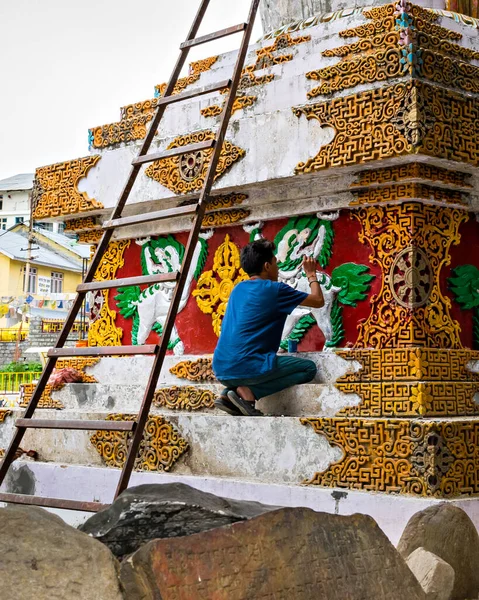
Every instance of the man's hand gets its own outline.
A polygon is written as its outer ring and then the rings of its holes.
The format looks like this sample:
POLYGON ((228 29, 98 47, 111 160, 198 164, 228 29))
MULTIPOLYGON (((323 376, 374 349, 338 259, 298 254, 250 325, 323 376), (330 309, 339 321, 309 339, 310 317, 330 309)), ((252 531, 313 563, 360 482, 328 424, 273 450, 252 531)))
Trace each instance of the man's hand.
POLYGON ((322 308, 324 305, 324 300, 321 287, 316 277, 316 260, 312 257, 304 257, 303 259, 302 266, 310 286, 311 292, 301 304, 301 306, 316 308, 322 308))
POLYGON ((307 277, 316 277, 316 266, 317 268, 316 260, 312 257, 308 257, 304 256, 302 264, 302 267, 307 277))

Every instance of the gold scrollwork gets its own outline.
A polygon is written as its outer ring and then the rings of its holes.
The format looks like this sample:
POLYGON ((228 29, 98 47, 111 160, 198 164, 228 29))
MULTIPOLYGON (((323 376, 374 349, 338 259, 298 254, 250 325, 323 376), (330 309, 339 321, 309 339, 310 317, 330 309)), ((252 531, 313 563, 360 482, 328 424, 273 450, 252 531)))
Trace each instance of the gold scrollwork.
MULTIPOLYGON (((101 290, 102 299, 101 306, 98 314, 90 325, 88 333, 88 342, 89 346, 120 346, 123 335, 123 330, 115 325, 117 313, 109 307, 109 290, 101 290)), ((124 267, 124 251, 129 247, 131 240, 112 241, 108 247, 93 278, 97 281, 113 280, 119 268, 124 267)))
POLYGON ((103 209, 103 205, 94 199, 90 199, 85 191, 80 193, 77 186, 80 179, 86 176, 91 168, 95 166, 100 158, 99 154, 36 169, 34 185, 32 194, 33 214, 34 219, 38 219, 62 216, 95 210, 103 209))
POLYGON ((353 187, 360 187, 374 185, 386 184, 389 186, 394 182, 419 179, 430 182, 439 182, 455 186, 466 188, 471 188, 470 179, 470 175, 455 170, 451 170, 423 163, 418 163, 411 163, 382 168, 364 170, 357 173, 358 180, 350 186, 353 187))
MULTIPOLYGON (((458 230, 460 224, 468 219, 467 213, 462 210, 407 202, 396 206, 382 206, 363 208, 353 212, 352 216, 358 219, 363 226, 359 238, 362 243, 368 243, 372 249, 370 260, 381 267, 383 274, 381 289, 371 300, 372 310, 369 318, 358 326, 359 334, 355 346, 381 348, 392 346, 430 346, 442 348, 461 348, 460 325, 449 315, 450 300, 442 294, 439 281, 442 266, 450 262, 449 249, 452 244, 458 245, 460 238, 458 230), (427 302, 417 307, 406 306, 398 301, 400 289, 396 287, 399 283, 396 276, 405 278, 405 272, 411 265, 405 264, 403 272, 394 271, 400 252, 411 247, 412 235, 415 247, 427 252, 427 263, 425 267, 414 261, 413 269, 408 276, 416 277, 418 267, 424 279, 428 271, 427 302)), ((418 295, 412 301, 417 302, 418 295)))
POLYGON ((312 427, 315 432, 326 437, 330 443, 341 448, 344 453, 343 458, 323 472, 317 473, 305 484, 373 491, 450 498, 479 494, 479 454, 475 449, 479 447, 479 423, 477 419, 446 421, 395 419, 357 419, 339 418, 327 419, 303 418, 301 422, 312 427))
POLYGON ((170 368, 170 372, 177 377, 183 379, 200 382, 214 382, 216 379, 212 370, 212 358, 200 358, 194 361, 190 360, 181 361, 172 367, 170 368))
POLYGON ((214 400, 216 396, 213 391, 193 386, 170 386, 172 387, 159 389, 155 393, 153 403, 158 407, 162 407, 174 410, 178 410, 197 411, 203 409, 210 409, 214 407, 214 400))
POLYGON ((221 329, 222 320, 224 316, 228 300, 233 289, 240 282, 249 279, 248 275, 243 271, 240 265, 240 256, 238 248, 230 239, 229 235, 227 234, 224 241, 215 252, 213 266, 212 270, 202 273, 197 283, 197 287, 192 293, 196 300, 198 306, 203 313, 212 314, 212 323, 215 334, 219 337, 221 329))
POLYGON ((11 410, 1 409, 0 412, 0 423, 2 423, 5 421, 6 417, 12 414, 12 412, 11 410))
MULTIPOLYGON (((146 175, 177 194, 199 191, 203 186, 210 158, 213 150, 208 149, 197 153, 177 156, 156 161, 151 164, 145 171, 146 175), (185 171, 187 164, 191 158, 192 164, 190 170, 185 171), (181 169, 182 162, 186 161, 185 168, 181 169)), ((225 140, 219 159, 215 179, 219 177, 237 161, 245 155, 245 151, 225 140)), ((177 137, 169 144, 167 149, 175 148, 214 139, 214 131, 206 130, 177 137)))
MULTIPOLYGON (((170 471, 176 462, 188 449, 189 445, 181 436, 177 429, 164 417, 150 415, 146 424, 137 459, 134 468, 138 471, 170 471)), ((107 466, 121 468, 126 460, 127 452, 127 443, 132 433, 98 430, 89 438, 107 466)), ((113 421, 134 421, 138 415, 120 414, 110 414, 106 418, 113 421)))

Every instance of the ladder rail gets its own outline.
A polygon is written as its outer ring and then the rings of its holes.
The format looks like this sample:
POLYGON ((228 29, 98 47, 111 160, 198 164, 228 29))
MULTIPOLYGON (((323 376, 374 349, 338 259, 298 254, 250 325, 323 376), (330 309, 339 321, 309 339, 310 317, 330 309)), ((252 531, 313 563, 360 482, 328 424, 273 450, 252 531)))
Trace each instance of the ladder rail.
POLYGON ((214 182, 218 162, 221 152, 242 72, 256 15, 260 0, 252 0, 246 28, 244 32, 233 73, 232 82, 225 108, 223 112, 208 170, 198 204, 198 211, 188 238, 180 273, 168 312, 163 331, 159 350, 154 360, 138 417, 137 426, 131 439, 125 463, 120 477, 115 495, 115 499, 127 488, 134 466, 153 399, 158 379, 162 369, 172 331, 199 235, 210 191, 214 182))
MULTIPOLYGON (((115 496, 115 499, 128 485, 138 452, 159 376, 163 365, 172 331, 198 239, 207 205, 207 201, 212 187, 243 68, 256 15, 260 0, 252 0, 248 17, 229 88, 228 96, 217 133, 203 188, 199 196, 194 220, 185 249, 185 253, 168 313, 160 344, 155 353, 155 357, 138 415, 132 438, 129 445, 127 457, 121 473, 115 496)), ((191 48, 202 38, 195 38, 211 0, 202 0, 186 39, 180 47, 180 52, 165 90, 163 97, 165 101, 158 104, 136 159, 129 171, 128 177, 110 217, 109 223, 120 218, 144 161, 139 160, 147 154, 166 109, 173 102, 166 102, 167 98, 172 95, 191 48)), ((80 287, 54 347, 58 352, 50 351, 48 361, 3 459, 0 463, 0 485, 2 484, 28 427, 24 420, 31 418, 46 388, 47 384, 82 305, 89 286, 80 287)), ((115 227, 109 227, 105 231, 99 243, 82 284, 91 284, 113 236, 115 227)), ((48 502, 59 502, 59 506, 80 508, 91 505, 90 510, 98 510, 101 505, 97 503, 66 501, 45 498, 45 505, 49 506, 48 502)), ((14 494, 2 494, 2 500, 15 502, 14 497, 18 496, 17 502, 28 503, 24 498, 14 494)), ((34 501, 29 503, 41 505, 41 498, 32 497, 34 501)), ((214 39, 219 32, 202 37, 214 39)), ((236 26, 228 29, 233 33, 240 29, 236 26)))

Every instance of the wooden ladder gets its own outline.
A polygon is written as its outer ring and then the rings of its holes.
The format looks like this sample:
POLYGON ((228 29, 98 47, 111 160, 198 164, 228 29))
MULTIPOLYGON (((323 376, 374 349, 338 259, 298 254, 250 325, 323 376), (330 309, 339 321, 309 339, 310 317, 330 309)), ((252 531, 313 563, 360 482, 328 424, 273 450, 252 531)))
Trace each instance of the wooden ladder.
MULTIPOLYGON (((127 181, 109 220, 104 223, 105 231, 93 258, 83 283, 77 287, 77 294, 55 346, 48 353, 49 359, 23 416, 15 422, 16 431, 0 466, 0 486, 3 482, 27 428, 83 430, 102 430, 132 432, 127 455, 115 493, 115 498, 127 488, 138 452, 159 376, 161 371, 183 291, 194 253, 225 137, 242 72, 254 23, 260 0, 252 0, 247 22, 199 37, 195 37, 211 0, 202 0, 186 41, 180 45, 180 53, 164 94, 158 101, 157 108, 137 158, 133 162, 127 181), (31 419, 59 357, 134 355, 154 355, 154 360, 140 409, 136 421, 96 421, 31 419), (176 284, 159 345, 63 348, 87 293, 93 291, 174 281, 176 284), (97 269, 117 228, 174 217, 179 215, 193 215, 194 219, 179 272, 126 278, 108 281, 93 281, 97 269), (194 200, 193 204, 122 218, 122 213, 136 179, 143 165, 153 161, 213 148, 202 190, 199 194, 188 198, 194 200), (169 105, 224 89, 229 89, 215 139, 149 154, 148 151, 166 109, 169 105), (222 81, 197 89, 172 95, 190 48, 243 31, 243 36, 231 79, 222 81)), ((0 493, 0 501, 14 503, 95 512, 108 506, 101 503, 33 496, 20 494, 0 493)))

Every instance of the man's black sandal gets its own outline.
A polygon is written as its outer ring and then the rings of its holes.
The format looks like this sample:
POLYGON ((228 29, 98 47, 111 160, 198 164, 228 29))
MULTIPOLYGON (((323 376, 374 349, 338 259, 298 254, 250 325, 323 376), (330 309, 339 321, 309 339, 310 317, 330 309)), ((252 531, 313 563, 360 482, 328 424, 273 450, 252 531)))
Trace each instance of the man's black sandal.
POLYGON ((214 402, 215 408, 227 413, 232 416, 242 416, 242 414, 238 408, 225 396, 219 396, 214 402))
POLYGON ((229 390, 227 395, 232 404, 240 411, 242 415, 247 416, 264 416, 263 413, 256 409, 254 407, 253 403, 243 400, 234 390, 229 390))

